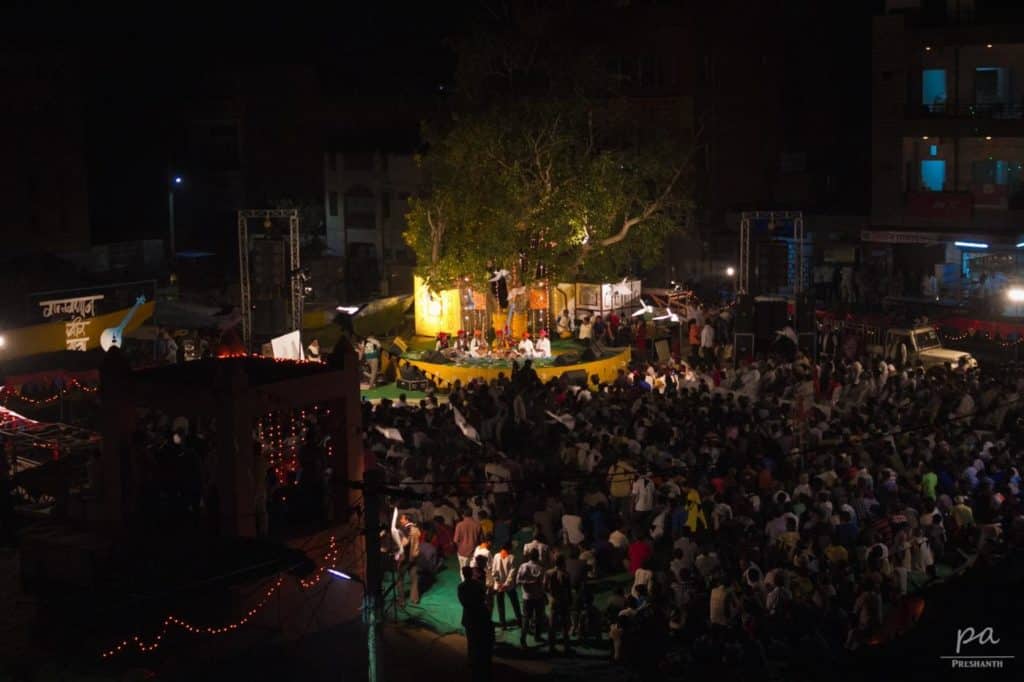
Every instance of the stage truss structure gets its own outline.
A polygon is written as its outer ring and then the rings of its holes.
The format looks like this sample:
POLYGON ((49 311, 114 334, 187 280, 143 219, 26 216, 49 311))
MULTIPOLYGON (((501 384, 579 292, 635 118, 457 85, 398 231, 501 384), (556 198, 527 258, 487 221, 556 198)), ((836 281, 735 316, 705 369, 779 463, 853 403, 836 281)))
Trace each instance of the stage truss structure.
POLYGON ((248 227, 249 220, 258 219, 265 221, 277 219, 288 219, 288 259, 289 301, 288 317, 292 330, 301 330, 302 326, 304 291, 304 284, 301 270, 299 229, 300 225, 298 209, 242 209, 237 212, 241 300, 240 301, 243 342, 248 352, 252 350, 252 313, 250 256, 250 241, 248 227))
POLYGON ((769 224, 791 222, 793 226, 793 238, 796 248, 796 265, 793 283, 793 293, 794 297, 803 290, 804 266, 804 220, 802 211, 745 211, 741 213, 737 285, 737 294, 751 294, 750 281, 750 237, 751 223, 756 221, 767 220, 769 224))

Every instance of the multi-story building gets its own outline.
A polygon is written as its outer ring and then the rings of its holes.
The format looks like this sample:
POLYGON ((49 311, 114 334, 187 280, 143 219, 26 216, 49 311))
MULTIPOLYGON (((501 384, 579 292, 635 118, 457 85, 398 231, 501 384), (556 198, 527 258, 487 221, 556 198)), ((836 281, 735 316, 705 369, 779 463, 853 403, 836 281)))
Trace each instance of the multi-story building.
POLYGON ((864 234, 865 241, 883 244, 894 271, 905 272, 907 294, 915 291, 922 276, 935 274, 941 286, 951 290, 991 273, 1015 271, 1024 236, 1024 88, 1024 4, 1002 0, 888 0, 885 14, 875 17, 873 43, 872 166, 872 229, 864 234))
POLYGON ((326 233, 328 252, 342 257, 346 298, 355 299, 365 298, 375 294, 393 295, 412 292, 412 272, 416 257, 403 240, 409 198, 422 190, 422 176, 410 148, 404 151, 390 145, 372 146, 338 140, 324 156, 326 233))

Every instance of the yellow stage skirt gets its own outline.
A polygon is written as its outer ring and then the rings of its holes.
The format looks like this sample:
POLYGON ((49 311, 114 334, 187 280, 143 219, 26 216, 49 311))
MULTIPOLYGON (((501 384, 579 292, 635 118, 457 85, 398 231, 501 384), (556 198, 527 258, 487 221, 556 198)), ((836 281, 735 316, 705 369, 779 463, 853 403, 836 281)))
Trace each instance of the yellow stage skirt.
MULTIPOLYGON (((446 387, 458 380, 464 385, 475 379, 483 379, 489 381, 498 377, 503 372, 507 378, 511 373, 511 363, 503 366, 462 366, 455 364, 439 364, 403 358, 401 362, 410 364, 422 370, 429 378, 433 379, 442 387, 446 387)), ((565 373, 580 370, 586 372, 588 378, 596 373, 602 382, 613 382, 617 377, 618 369, 627 369, 632 355, 629 347, 621 349, 613 356, 591 362, 562 366, 534 367, 542 382, 559 377, 565 373)))

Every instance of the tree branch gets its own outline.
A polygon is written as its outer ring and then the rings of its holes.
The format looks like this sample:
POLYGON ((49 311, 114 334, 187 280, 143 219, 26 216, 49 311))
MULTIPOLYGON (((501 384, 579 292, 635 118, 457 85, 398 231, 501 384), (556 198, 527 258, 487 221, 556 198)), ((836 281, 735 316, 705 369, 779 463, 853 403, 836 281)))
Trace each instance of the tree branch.
POLYGON ((639 215, 624 220, 619 230, 614 234, 599 241, 596 246, 605 247, 613 245, 626 239, 631 229, 637 225, 647 220, 663 208, 674 189, 684 170, 688 164, 683 164, 678 167, 666 187, 658 197, 646 205, 639 215))
POLYGON ((440 259, 441 244, 445 230, 443 220, 439 214, 437 223, 433 218, 429 209, 426 212, 426 217, 431 233, 431 265, 436 266, 440 259))

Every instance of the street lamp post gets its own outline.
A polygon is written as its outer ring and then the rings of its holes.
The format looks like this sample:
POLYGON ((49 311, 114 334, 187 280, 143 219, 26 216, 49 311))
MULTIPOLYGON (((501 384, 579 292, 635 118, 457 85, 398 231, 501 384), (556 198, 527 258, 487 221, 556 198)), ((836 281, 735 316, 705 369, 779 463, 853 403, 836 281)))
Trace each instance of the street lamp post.
POLYGON ((176 254, 175 233, 175 189, 183 184, 183 178, 179 175, 173 175, 168 191, 169 221, 169 238, 168 242, 170 259, 173 260, 176 254))

